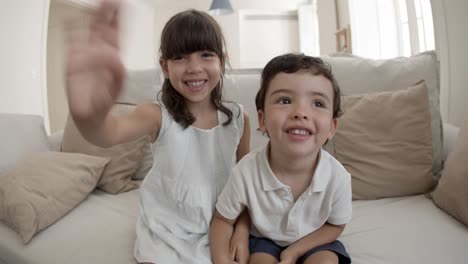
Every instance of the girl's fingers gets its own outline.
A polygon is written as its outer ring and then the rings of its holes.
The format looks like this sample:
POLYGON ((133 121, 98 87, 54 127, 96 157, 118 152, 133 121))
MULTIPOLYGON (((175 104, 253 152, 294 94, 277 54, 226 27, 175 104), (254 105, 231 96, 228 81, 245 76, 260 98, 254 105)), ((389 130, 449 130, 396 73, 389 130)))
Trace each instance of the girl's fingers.
POLYGON ((104 41, 117 48, 119 47, 119 19, 120 2, 107 0, 102 2, 98 9, 94 14, 91 24, 90 38, 90 42, 104 41))

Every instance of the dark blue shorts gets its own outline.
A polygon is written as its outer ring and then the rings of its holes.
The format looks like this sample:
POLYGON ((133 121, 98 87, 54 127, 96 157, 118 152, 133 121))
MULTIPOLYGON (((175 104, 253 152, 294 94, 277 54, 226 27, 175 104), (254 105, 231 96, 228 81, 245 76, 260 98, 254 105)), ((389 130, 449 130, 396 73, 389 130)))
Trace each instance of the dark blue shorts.
MULTIPOLYGON (((257 253, 265 253, 274 256, 280 262, 280 255, 283 250, 288 247, 282 247, 273 242, 272 240, 265 238, 250 236, 249 239, 249 246, 250 254, 257 253)), ((312 254, 322 250, 327 250, 332 251, 336 253, 339 259, 339 264, 346 264, 351 263, 351 259, 345 249, 344 245, 340 241, 336 240, 334 242, 317 247, 310 250, 297 260, 296 264, 303 264, 306 259, 312 254)))

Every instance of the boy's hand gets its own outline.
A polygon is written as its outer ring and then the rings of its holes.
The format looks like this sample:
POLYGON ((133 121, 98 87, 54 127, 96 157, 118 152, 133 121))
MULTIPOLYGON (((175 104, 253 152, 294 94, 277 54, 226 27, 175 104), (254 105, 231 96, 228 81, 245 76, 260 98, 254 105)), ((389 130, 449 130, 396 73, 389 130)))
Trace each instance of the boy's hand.
POLYGON ((73 25, 69 24, 67 32, 69 46, 68 50, 66 66, 66 88, 70 110, 74 117, 83 120, 102 117, 108 112, 121 91, 125 74, 125 70, 119 55, 119 12, 120 4, 114 1, 103 1, 92 17, 89 35, 87 41, 80 41, 80 35, 83 35, 83 31, 73 25))

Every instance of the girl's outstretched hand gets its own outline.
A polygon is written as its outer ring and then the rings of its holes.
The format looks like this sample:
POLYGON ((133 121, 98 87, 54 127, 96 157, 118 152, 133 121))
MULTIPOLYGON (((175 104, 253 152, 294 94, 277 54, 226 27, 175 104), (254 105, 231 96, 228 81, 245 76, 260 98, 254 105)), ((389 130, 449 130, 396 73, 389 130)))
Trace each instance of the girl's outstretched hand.
POLYGON ((80 120, 95 120, 104 118, 122 89, 123 81, 125 77, 125 70, 120 58, 119 51, 119 13, 120 5, 117 1, 104 0, 92 16, 88 38, 84 41, 79 37, 83 35, 83 30, 71 23, 67 24, 68 50, 66 66, 66 89, 70 111, 74 118, 80 120))

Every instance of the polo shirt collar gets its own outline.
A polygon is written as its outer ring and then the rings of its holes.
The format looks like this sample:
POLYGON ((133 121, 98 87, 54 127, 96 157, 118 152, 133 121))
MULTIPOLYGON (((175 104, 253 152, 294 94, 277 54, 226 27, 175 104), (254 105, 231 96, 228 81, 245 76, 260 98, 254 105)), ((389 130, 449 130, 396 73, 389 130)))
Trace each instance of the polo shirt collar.
MULTIPOLYGON (((330 164, 329 158, 327 154, 323 149, 320 149, 319 156, 319 161, 315 170, 311 184, 307 190, 308 194, 315 192, 321 192, 325 190, 328 183, 330 179, 330 164)), ((260 173, 262 185, 264 191, 271 191, 284 188, 286 185, 276 178, 273 173, 269 164, 268 155, 270 145, 269 143, 261 150, 259 163, 260 167, 260 173)))

